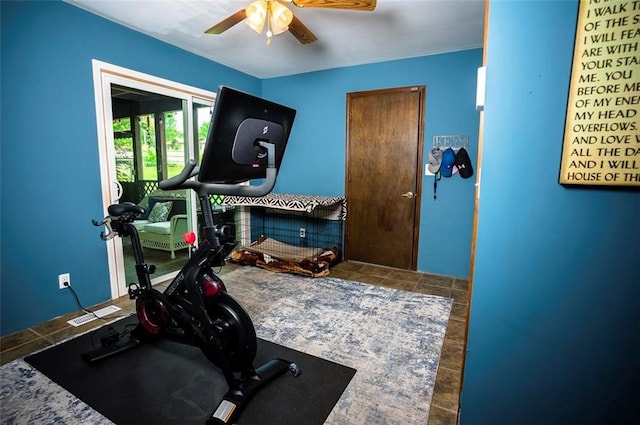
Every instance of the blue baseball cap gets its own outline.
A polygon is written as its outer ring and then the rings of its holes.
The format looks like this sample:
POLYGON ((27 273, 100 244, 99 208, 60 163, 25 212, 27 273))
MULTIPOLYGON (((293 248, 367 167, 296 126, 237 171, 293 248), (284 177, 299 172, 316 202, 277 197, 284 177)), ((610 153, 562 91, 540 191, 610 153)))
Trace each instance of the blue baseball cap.
POLYGON ((440 170, 442 177, 451 177, 453 173, 453 168, 455 164, 455 159, 456 155, 454 150, 452 148, 448 148, 443 152, 442 159, 440 170))

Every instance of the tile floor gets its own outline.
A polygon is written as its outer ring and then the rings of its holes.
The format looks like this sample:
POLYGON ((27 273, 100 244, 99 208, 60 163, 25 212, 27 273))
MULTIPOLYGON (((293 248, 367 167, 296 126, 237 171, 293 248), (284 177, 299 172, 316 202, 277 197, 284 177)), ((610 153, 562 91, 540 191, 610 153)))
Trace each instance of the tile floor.
MULTIPOLYGON (((382 286, 440 296, 451 297, 454 302, 444 343, 429 417, 427 425, 453 425, 457 423, 457 418, 465 336, 468 280, 451 277, 432 275, 355 262, 341 262, 332 269, 331 276, 382 286)), ((65 322, 78 316, 78 311, 19 332, 0 338, 0 365, 97 327, 101 324, 99 320, 92 321, 78 327, 73 327, 65 322)), ((133 311, 135 305, 127 296, 88 308, 97 309, 107 305, 118 305, 123 311, 112 314, 110 318, 133 311)), ((221 269, 219 274, 223 275, 241 266, 229 263, 221 269)))

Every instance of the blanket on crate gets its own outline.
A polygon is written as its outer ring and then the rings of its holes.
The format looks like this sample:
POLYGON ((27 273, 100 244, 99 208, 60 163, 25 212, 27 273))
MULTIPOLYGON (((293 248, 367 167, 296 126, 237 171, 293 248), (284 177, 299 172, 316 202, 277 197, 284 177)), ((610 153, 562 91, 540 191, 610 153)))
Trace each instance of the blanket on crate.
POLYGON ((330 266, 338 259, 339 247, 323 248, 302 247, 286 244, 271 238, 262 237, 248 246, 235 249, 230 256, 231 260, 240 264, 251 265, 275 272, 286 272, 313 277, 322 277, 328 275, 330 266))

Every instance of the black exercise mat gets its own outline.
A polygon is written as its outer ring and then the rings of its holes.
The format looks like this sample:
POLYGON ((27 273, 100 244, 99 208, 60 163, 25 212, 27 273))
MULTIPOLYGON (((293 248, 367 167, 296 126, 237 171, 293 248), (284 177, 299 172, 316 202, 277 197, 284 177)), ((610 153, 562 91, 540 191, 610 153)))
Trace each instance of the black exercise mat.
MULTIPOLYGON (((81 359, 81 354, 100 345, 100 336, 106 333, 104 327, 99 330, 86 334, 25 358, 27 362, 96 410, 117 424, 181 424, 202 424, 214 411, 227 389, 225 380, 216 367, 208 361, 198 348, 164 340, 142 345, 95 364, 88 364, 81 359)), ((353 369, 263 340, 258 338, 258 353, 253 366, 257 367, 269 360, 278 357, 296 363, 303 373, 296 378, 287 373, 260 390, 245 409, 237 423, 267 425, 301 424, 310 425, 323 423, 355 373, 353 369)), ((136 318, 132 316, 110 325, 120 332, 133 328, 136 318)))

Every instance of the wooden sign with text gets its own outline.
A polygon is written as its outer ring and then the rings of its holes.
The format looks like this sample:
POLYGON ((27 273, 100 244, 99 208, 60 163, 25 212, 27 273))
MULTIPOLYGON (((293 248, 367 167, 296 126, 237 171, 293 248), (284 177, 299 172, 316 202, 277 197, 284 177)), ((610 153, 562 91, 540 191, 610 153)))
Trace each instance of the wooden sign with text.
POLYGON ((625 186, 640 186, 640 0, 580 0, 579 10, 562 154, 560 177, 560 184, 625 186))

